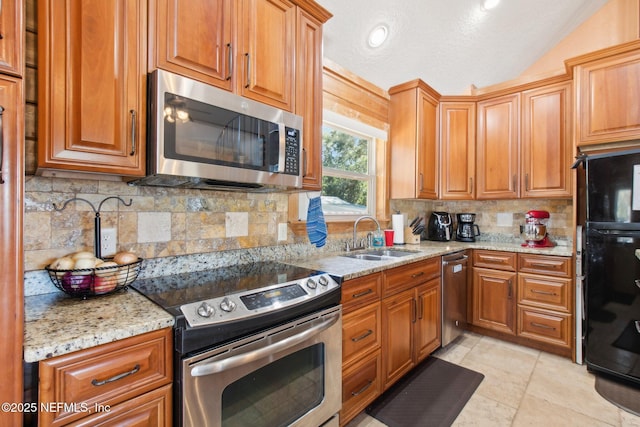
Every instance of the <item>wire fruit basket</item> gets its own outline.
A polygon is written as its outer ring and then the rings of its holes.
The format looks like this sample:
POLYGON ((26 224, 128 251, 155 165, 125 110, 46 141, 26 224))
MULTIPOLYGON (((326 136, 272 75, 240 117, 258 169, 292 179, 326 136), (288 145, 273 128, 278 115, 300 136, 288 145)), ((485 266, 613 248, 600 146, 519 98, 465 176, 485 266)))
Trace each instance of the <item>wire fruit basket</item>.
MULTIPOLYGON (((59 289, 71 296, 86 298, 91 296, 104 295, 127 289, 128 286, 135 281, 139 273, 143 259, 138 257, 138 260, 131 263, 92 268, 63 270, 50 268, 50 266, 45 267, 53 284, 59 289)), ((105 258, 104 261, 112 261, 112 258, 105 258)))

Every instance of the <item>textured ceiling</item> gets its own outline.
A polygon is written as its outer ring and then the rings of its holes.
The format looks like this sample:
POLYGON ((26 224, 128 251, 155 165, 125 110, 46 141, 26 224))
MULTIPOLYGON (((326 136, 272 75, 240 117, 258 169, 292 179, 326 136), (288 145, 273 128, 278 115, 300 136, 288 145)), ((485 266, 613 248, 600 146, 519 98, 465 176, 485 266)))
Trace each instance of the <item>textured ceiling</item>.
POLYGON ((334 15, 324 26, 324 56, 383 89, 418 78, 423 80, 443 95, 469 94, 469 86, 484 87, 516 78, 567 35, 604 5, 608 0, 504 0, 494 9, 486 11, 481 8, 479 0, 316 0, 334 15), (368 32, 379 23, 387 23, 390 29, 388 41, 378 49, 371 49, 366 42, 368 32))

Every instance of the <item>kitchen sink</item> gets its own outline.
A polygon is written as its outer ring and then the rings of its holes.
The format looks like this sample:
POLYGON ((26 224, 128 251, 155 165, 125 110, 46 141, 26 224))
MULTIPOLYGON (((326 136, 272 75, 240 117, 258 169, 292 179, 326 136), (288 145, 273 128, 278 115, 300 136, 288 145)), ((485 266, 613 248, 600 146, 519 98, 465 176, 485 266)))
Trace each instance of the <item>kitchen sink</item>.
POLYGON ((375 250, 358 251, 357 253, 351 253, 340 255, 342 256, 357 259, 375 261, 389 260, 397 258, 411 255, 416 253, 415 251, 411 251, 394 249, 379 249, 375 250))

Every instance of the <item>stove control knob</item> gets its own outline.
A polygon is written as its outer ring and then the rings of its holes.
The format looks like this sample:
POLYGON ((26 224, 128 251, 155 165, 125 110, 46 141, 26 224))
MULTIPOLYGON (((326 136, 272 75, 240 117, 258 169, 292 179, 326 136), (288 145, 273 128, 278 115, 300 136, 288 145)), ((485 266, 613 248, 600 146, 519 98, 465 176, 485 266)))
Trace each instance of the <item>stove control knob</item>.
POLYGON ((212 316, 215 312, 215 310, 212 306, 205 302, 203 302, 197 309, 197 313, 202 317, 208 318, 212 316))
POLYGON ((317 284, 314 279, 309 278, 307 281, 307 287, 311 289, 315 289, 317 288, 317 284))
POLYGON ((324 276, 320 276, 320 278, 318 280, 321 286, 325 287, 328 286, 329 282, 327 278, 324 276))
POLYGON ((220 309, 226 312, 230 312, 236 309, 236 304, 227 297, 226 297, 221 301, 220 305, 220 309))

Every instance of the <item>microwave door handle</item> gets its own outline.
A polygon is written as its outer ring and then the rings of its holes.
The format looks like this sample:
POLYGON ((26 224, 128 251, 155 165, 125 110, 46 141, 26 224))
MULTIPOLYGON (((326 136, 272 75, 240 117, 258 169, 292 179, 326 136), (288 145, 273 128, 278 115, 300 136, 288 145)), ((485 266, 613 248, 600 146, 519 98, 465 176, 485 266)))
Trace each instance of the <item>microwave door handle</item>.
POLYGON ((286 140, 285 127, 283 123, 278 123, 279 141, 279 149, 278 166, 276 172, 281 173, 285 172, 286 146, 286 140))

